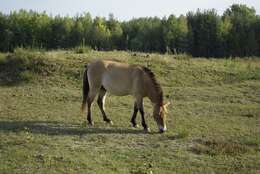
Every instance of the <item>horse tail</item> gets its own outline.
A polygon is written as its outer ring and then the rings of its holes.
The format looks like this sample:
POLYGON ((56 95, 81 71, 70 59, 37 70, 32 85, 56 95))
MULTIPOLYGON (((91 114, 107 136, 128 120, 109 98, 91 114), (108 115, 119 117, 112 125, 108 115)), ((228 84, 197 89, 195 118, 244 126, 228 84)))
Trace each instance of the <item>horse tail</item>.
POLYGON ((86 68, 84 72, 83 79, 83 99, 81 109, 82 112, 86 112, 85 111, 87 100, 88 95, 89 91, 89 85, 87 72, 88 70, 88 66, 86 66, 86 68))

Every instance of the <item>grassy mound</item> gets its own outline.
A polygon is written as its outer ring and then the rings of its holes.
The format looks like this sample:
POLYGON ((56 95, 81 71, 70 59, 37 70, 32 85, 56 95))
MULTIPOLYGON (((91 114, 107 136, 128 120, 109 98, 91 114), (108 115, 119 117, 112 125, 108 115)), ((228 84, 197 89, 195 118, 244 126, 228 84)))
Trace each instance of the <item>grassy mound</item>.
POLYGON ((33 52, 20 48, 19 48, 14 51, 14 53, 6 55, 6 57, 0 59, 0 83, 3 84, 9 85, 19 83, 23 81, 28 81, 33 79, 37 75, 49 75, 53 70, 54 72, 54 66, 47 60, 44 52, 33 52))

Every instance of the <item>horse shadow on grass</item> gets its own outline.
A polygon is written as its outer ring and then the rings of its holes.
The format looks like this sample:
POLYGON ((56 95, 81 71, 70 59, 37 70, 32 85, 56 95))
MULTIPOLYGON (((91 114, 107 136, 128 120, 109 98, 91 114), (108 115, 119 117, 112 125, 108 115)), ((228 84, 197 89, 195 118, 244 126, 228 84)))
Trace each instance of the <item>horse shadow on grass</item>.
POLYGON ((0 121, 0 131, 5 132, 29 132, 35 134, 57 135, 72 135, 103 134, 145 134, 145 132, 144 131, 140 129, 111 127, 99 128, 101 127, 85 127, 79 124, 73 124, 56 122, 40 121, 0 121))

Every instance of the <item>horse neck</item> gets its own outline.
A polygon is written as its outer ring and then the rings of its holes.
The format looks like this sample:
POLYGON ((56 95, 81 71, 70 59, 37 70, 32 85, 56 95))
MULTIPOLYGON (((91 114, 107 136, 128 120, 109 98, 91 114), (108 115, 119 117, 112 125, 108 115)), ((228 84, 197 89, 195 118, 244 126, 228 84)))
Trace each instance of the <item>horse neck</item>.
POLYGON ((160 111, 160 106, 161 108, 160 104, 156 103, 154 103, 153 106, 153 117, 157 117, 158 116, 160 111))
POLYGON ((158 82, 154 82, 152 78, 147 74, 146 75, 145 82, 146 94, 147 96, 153 104, 157 104, 161 106, 163 102, 163 97, 162 90, 159 84, 156 83, 158 82))
POLYGON ((148 97, 153 104, 156 105, 161 106, 163 102, 162 99, 161 95, 163 95, 159 93, 156 89, 149 87, 148 93, 148 97))

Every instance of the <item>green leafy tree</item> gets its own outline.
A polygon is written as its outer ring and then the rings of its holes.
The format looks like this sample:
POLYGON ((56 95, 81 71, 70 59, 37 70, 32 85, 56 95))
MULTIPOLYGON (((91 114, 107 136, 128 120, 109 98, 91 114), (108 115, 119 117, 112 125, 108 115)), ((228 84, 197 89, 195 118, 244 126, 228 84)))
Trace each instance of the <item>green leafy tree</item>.
POLYGON ((187 15, 188 25, 189 31, 188 35, 189 43, 189 51, 193 56, 197 57, 201 56, 208 57, 214 57, 218 56, 219 35, 220 31, 220 18, 217 14, 215 10, 213 9, 214 10, 209 10, 202 12, 199 9, 195 14, 191 12, 190 11, 187 15))
POLYGON ((255 26, 255 35, 257 36, 255 36, 257 43, 257 54, 255 55, 260 56, 260 16, 257 16, 255 26))
POLYGON ((234 56, 243 56, 241 57, 256 55, 257 53, 257 45, 256 35, 255 31, 254 26, 256 22, 256 17, 255 10, 254 8, 250 8, 245 5, 241 5, 235 4, 228 9, 224 12, 223 19, 226 20, 226 19, 230 20, 232 26, 229 33, 228 38, 227 40, 228 44, 229 55, 234 56))
POLYGON ((111 34, 109 30, 106 25, 105 20, 104 18, 96 17, 94 20, 91 32, 90 40, 92 47, 97 48, 95 49, 101 50, 108 49, 109 47, 109 40, 111 36, 111 34))
POLYGON ((90 45, 91 43, 91 32, 93 23, 92 18, 90 14, 91 13, 85 13, 81 16, 80 16, 78 20, 81 22, 83 29, 82 44, 82 45, 86 46, 84 45, 90 45))
POLYGON ((74 24, 71 30, 70 38, 71 36, 70 43, 71 41, 70 45, 71 44, 70 46, 76 47, 74 46, 84 45, 86 44, 83 44, 84 40, 83 37, 84 39, 84 30, 82 22, 80 20, 76 19, 74 22, 74 24))
POLYGON ((52 21, 51 26, 50 24, 51 34, 50 38, 49 43, 50 48, 69 48, 70 44, 70 36, 73 24, 73 23, 72 19, 68 17, 64 17, 56 16, 52 21))
POLYGON ((120 22, 115 19, 113 15, 114 14, 109 14, 109 18, 106 25, 107 25, 108 28, 111 34, 110 43, 110 48, 113 49, 123 49, 123 45, 122 40, 123 32, 120 22))
POLYGON ((187 47, 187 34, 188 30, 187 25, 187 21, 185 17, 183 16, 178 17, 180 18, 176 18, 174 15, 170 15, 167 20, 165 19, 163 19, 163 38, 166 49, 167 52, 180 53, 182 53, 186 51, 187 47))

